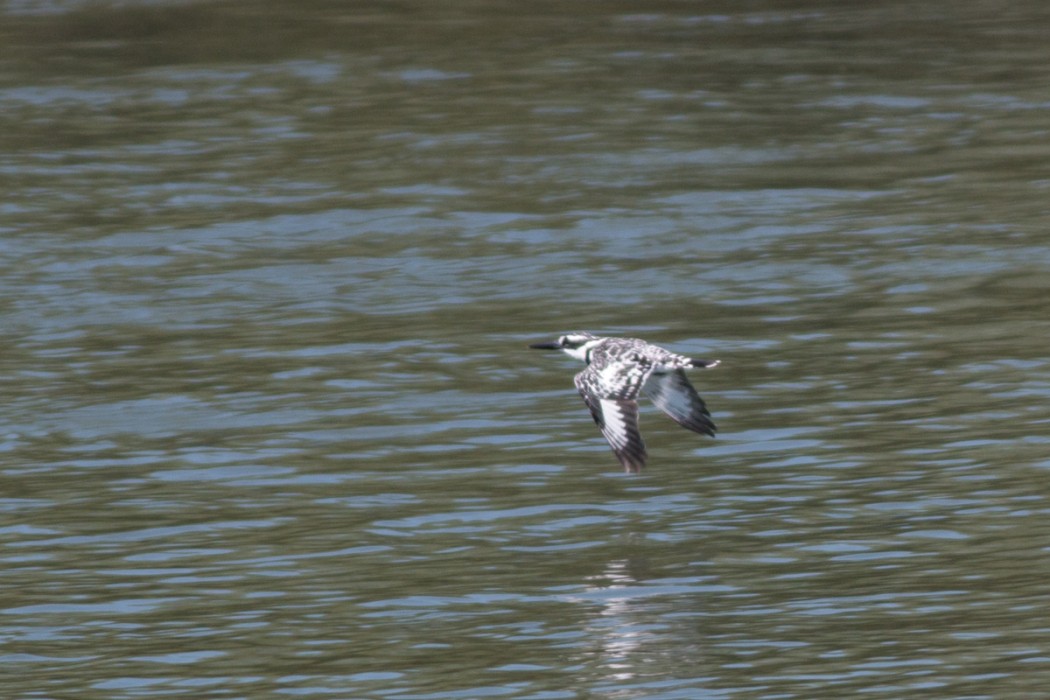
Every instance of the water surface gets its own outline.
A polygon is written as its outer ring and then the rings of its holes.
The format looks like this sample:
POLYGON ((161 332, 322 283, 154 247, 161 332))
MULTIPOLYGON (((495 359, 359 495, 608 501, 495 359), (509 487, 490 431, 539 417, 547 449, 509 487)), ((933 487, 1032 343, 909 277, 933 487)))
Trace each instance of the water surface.
POLYGON ((1032 698, 1050 684, 1050 566, 1047 318, 1050 62, 1042 3, 882 3, 866 8, 816 0, 796 3, 177 3, 6 3, 0 10, 0 162, 4 402, 0 406, 1 693, 7 698, 265 697, 434 698, 1032 698), (651 466, 640 478, 623 476, 571 385, 576 365, 525 347, 575 328, 638 336, 723 365, 694 377, 721 428, 717 440, 703 439, 642 408, 651 466))

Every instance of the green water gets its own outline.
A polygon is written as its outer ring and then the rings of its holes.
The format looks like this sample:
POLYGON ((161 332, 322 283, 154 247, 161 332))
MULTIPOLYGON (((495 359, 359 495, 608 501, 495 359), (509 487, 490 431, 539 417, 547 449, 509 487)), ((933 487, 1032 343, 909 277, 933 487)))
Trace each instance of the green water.
POLYGON ((430 3, 8 3, 0 8, 0 232, 3 401, 0 405, 0 694, 5 698, 311 698, 468 699, 1031 698, 1049 682, 1050 363, 1047 349, 1050 57, 1043 4, 949 3, 430 3), (573 328, 643 337, 681 353, 723 361, 695 378, 721 430, 717 440, 702 439, 642 407, 651 464, 641 477, 624 477, 572 386, 573 363, 525 349, 573 328))

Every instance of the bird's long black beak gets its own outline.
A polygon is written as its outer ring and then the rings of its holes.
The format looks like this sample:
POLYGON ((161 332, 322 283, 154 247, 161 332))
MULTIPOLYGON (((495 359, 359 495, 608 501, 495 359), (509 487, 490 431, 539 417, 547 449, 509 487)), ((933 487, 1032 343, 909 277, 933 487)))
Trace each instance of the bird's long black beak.
POLYGON ((546 342, 544 343, 540 343, 530 344, 528 347, 532 349, 555 350, 561 350, 561 345, 557 342, 546 342))

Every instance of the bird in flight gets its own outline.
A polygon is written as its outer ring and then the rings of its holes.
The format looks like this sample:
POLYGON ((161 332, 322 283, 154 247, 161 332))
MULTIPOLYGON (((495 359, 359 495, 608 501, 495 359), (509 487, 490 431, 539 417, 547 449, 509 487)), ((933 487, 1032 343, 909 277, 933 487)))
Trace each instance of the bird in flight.
POLYGON ((574 331, 561 336, 556 341, 531 344, 530 349, 559 350, 576 359, 584 361, 588 367, 574 377, 575 384, 596 423, 626 472, 637 473, 646 465, 647 453, 638 425, 638 395, 642 394, 650 399, 660 410, 687 429, 714 437, 716 427, 704 402, 686 377, 685 369, 713 367, 719 364, 718 360, 699 360, 685 357, 637 338, 601 337, 583 331, 574 331))

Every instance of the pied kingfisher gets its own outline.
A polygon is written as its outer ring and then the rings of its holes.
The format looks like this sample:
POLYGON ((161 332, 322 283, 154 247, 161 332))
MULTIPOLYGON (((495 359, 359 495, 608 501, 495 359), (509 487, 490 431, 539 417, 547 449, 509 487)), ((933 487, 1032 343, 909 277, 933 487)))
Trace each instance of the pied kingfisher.
POLYGON ((636 338, 599 337, 587 332, 577 331, 560 336, 557 341, 529 345, 534 349, 559 350, 587 364, 587 368, 574 377, 575 385, 613 451, 627 472, 638 473, 644 466, 648 455, 638 427, 638 394, 643 393, 662 411, 682 426, 695 432, 714 436, 716 427, 704 402, 686 377, 684 369, 714 367, 719 361, 698 360, 679 355, 636 338))

